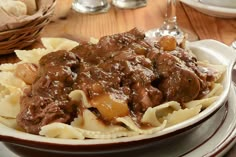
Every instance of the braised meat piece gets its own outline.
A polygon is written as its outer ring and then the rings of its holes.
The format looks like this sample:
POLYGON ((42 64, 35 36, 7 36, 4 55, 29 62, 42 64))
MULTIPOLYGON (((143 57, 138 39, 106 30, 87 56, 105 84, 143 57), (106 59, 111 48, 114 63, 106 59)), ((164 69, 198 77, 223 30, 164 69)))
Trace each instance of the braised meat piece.
POLYGON ((83 58, 84 62, 86 62, 90 64, 98 64, 102 62, 111 58, 120 53, 120 51, 130 49, 134 50, 136 54, 142 55, 146 55, 152 48, 153 47, 146 42, 144 40, 145 35, 141 32, 135 28, 125 33, 116 34, 102 37, 101 37, 98 43, 96 44, 87 43, 79 45, 70 51, 74 52, 79 58, 83 58))
POLYGON ((30 133, 37 134, 42 126, 46 125, 53 122, 61 122, 66 123, 71 121, 71 118, 75 116, 77 111, 76 106, 72 103, 68 97, 69 92, 73 89, 71 88, 77 76, 79 65, 79 61, 77 57, 73 53, 69 53, 65 51, 59 51, 50 53, 41 58, 39 65, 38 77, 30 89, 25 90, 25 93, 21 99, 21 112, 18 114, 17 119, 18 124, 28 132, 30 133))
POLYGON ((143 113, 150 107, 154 107, 158 105, 162 102, 162 96, 163 98, 162 92, 158 89, 154 87, 150 84, 144 86, 141 82, 136 82, 131 88, 133 92, 132 95, 132 109, 136 114, 139 113, 143 113))
POLYGON ((201 87, 198 97, 201 98, 201 95, 202 97, 207 90, 208 92, 211 87, 210 87, 208 82, 210 82, 214 80, 214 77, 212 73, 208 71, 207 71, 203 68, 197 64, 197 60, 196 56, 195 56, 189 51, 184 50, 180 48, 178 48, 175 50, 169 53, 177 57, 189 68, 194 71, 194 72, 199 78, 200 85, 201 87))
POLYGON ((166 101, 174 100, 183 103, 183 102, 187 102, 194 99, 198 96, 200 89, 200 82, 198 76, 189 68, 183 63, 183 61, 176 57, 168 53, 163 52, 165 53, 159 53, 156 57, 156 61, 157 73, 158 73, 160 77, 160 81, 158 85, 158 88, 163 92, 166 101))
MULTIPOLYGON (((112 52, 121 50, 125 49, 129 49, 131 45, 134 45, 135 43, 139 43, 138 46, 133 46, 137 48, 140 46, 141 47, 148 47, 150 46, 145 44, 147 43, 143 43, 142 45, 142 42, 145 36, 144 33, 140 32, 138 29, 134 28, 128 32, 117 34, 110 36, 105 36, 100 39, 97 45, 104 51, 107 52, 112 52)), ((109 56, 111 56, 110 54, 109 56)))

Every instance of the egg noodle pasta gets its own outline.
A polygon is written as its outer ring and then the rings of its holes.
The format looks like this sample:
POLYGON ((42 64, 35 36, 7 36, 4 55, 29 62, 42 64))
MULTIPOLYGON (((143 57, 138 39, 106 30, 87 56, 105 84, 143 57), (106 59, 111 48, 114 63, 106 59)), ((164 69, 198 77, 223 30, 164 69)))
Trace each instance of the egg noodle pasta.
POLYGON ((10 128, 17 129, 18 129, 18 127, 15 119, 13 118, 8 118, 1 116, 0 117, 0 123, 1 123, 10 128))
POLYGON ((6 64, 1 64, 0 67, 0 71, 8 71, 13 72, 16 68, 17 65, 21 63, 9 64, 11 63, 7 64, 9 63, 4 63, 6 64))
MULTIPOLYGON (((146 128, 142 128, 136 124, 134 120, 129 116, 115 117, 114 124, 110 125, 107 125, 101 121, 95 113, 90 110, 92 106, 86 96, 83 90, 74 90, 70 92, 69 97, 72 100, 78 105, 83 104, 84 110, 69 124, 58 122, 51 123, 43 126, 38 135, 54 138, 60 138, 84 140, 88 138, 97 139, 110 139, 133 136, 151 134, 161 131, 168 127, 178 124, 191 118, 199 114, 203 110, 216 102, 224 87, 219 82, 219 81, 225 71, 225 66, 221 65, 215 65, 205 62, 198 61, 197 63, 201 66, 207 69, 207 68, 214 69, 214 75, 215 77, 211 91, 206 95, 203 98, 189 101, 182 104, 176 101, 168 101, 154 107, 148 107, 141 118, 141 122, 150 126, 146 128)), ((28 63, 38 65, 41 58, 45 55, 53 51, 64 50, 70 51, 73 48, 80 44, 79 43, 65 38, 43 38, 42 42, 45 48, 41 48, 29 50, 15 50, 17 56, 21 61, 14 64, 4 64, 0 65, 0 123, 1 123, 11 128, 20 130, 16 122, 16 117, 20 110, 20 98, 23 94, 24 89, 29 86, 25 80, 16 76, 16 69, 18 65, 28 63)), ((91 43, 95 43, 100 42, 92 37, 91 43)))
POLYGON ((160 117, 161 118, 165 116, 167 116, 167 114, 172 113, 174 112, 172 111, 177 111, 181 109, 181 107, 179 103, 175 101, 171 101, 160 105, 153 108, 151 108, 151 107, 147 109, 143 116, 141 120, 141 122, 146 123, 148 123, 152 125, 153 126, 159 126, 163 123, 160 121, 160 117))

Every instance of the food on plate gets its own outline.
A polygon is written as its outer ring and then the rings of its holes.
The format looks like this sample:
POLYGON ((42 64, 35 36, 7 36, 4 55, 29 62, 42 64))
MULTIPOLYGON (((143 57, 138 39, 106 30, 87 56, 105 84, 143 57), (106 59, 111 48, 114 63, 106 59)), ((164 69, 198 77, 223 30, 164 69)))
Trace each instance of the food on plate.
POLYGON ((160 38, 159 43, 160 47, 164 49, 163 50, 167 51, 171 51, 176 49, 177 43, 176 39, 174 38, 176 37, 170 36, 164 36, 160 38))
POLYGON ((0 66, 0 85, 1 91, 0 96, 0 111, 4 111, 5 106, 12 112, 8 113, 0 112, 0 122, 13 128, 22 130, 29 133, 50 137, 80 139, 92 138, 107 139, 144 134, 152 134, 191 118, 197 115, 216 101, 223 88, 219 80, 223 77, 225 69, 225 65, 213 65, 206 61, 199 61, 195 55, 187 48, 183 47, 179 44, 171 37, 164 37, 155 44, 148 42, 142 32, 135 28, 127 32, 113 35, 101 37, 98 41, 93 39, 91 42, 79 43, 66 39, 52 38, 46 38, 42 39, 45 48, 29 50, 19 50, 15 51, 18 57, 21 61, 15 64, 4 64, 0 66), (14 99, 14 103, 10 101, 14 99))

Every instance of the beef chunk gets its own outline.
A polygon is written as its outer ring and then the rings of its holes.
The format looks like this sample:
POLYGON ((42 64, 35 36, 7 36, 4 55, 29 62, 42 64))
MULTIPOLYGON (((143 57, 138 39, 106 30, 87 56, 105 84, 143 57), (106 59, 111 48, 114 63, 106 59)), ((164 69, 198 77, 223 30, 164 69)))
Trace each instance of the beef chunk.
POLYGON ((158 55, 157 54, 156 62, 157 72, 161 78, 158 87, 163 93, 166 101, 174 100, 182 103, 183 102, 187 102, 194 99, 198 96, 200 89, 200 82, 198 76, 179 59, 176 57, 168 53, 163 52, 158 55))
POLYGON ((72 116, 76 114, 77 111, 75 106, 70 101, 68 97, 68 93, 73 89, 71 87, 75 80, 77 76, 79 60, 77 58, 74 54, 64 51, 59 51, 57 52, 50 53, 41 58, 39 65, 38 77, 30 89, 25 91, 25 93, 21 99, 21 111, 19 115, 18 113, 17 120, 18 124, 28 132, 30 133, 37 134, 42 126, 54 122, 61 122, 66 123, 70 121, 72 116))

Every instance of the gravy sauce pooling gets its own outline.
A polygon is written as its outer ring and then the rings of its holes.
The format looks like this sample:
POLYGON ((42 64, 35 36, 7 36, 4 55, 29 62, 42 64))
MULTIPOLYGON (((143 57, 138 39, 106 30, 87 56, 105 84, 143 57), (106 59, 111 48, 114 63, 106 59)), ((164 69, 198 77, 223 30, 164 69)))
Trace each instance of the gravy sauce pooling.
POLYGON ((73 102, 68 96, 71 91, 78 89, 82 90, 86 95, 91 105, 90 110, 96 114, 98 118, 108 125, 116 123, 115 118, 126 116, 130 116, 141 126, 145 127, 140 121, 141 117, 148 107, 154 107, 164 102, 173 100, 182 103, 198 98, 207 93, 208 89, 211 88, 207 80, 212 77, 211 74, 198 68, 196 63, 197 59, 185 50, 179 47, 171 51, 165 51, 148 43, 145 39, 145 35, 135 28, 128 32, 102 37, 97 44, 84 43, 74 48, 71 52, 61 51, 53 52, 43 56, 40 60, 36 79, 30 87, 24 91, 24 95, 21 98, 21 110, 17 117, 17 122, 26 132, 38 134, 42 126, 55 122, 69 123, 81 113, 84 107, 82 103, 73 102))

